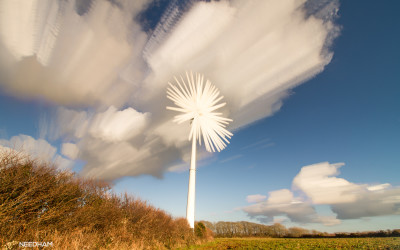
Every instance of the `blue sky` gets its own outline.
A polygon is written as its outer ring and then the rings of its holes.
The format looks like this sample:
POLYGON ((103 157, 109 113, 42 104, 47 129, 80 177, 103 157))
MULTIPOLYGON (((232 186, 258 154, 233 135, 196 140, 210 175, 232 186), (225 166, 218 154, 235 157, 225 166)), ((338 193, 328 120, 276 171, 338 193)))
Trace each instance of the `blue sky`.
POLYGON ((73 169, 83 175, 112 181, 114 192, 127 192, 165 210, 175 216, 185 216, 188 178, 188 154, 187 127, 170 123, 174 114, 163 109, 167 103, 165 88, 174 75, 181 74, 188 69, 203 73, 219 87, 228 104, 223 112, 234 120, 230 128, 234 134, 228 147, 220 153, 208 154, 201 150, 196 182, 196 220, 235 221, 244 220, 266 223, 280 222, 287 226, 297 226, 329 232, 392 229, 400 226, 400 102, 398 96, 400 92, 400 33, 396 31, 400 18, 395 11, 400 7, 397 1, 378 2, 374 1, 327 1, 320 4, 315 1, 294 1, 289 4, 255 1, 251 4, 234 2, 190 3, 149 5, 145 3, 131 4, 122 0, 122 10, 108 3, 98 4, 86 11, 69 6, 52 47, 45 32, 53 28, 51 21, 41 23, 42 12, 25 6, 27 13, 36 13, 35 25, 21 25, 24 14, 15 14, 13 7, 2 5, 9 14, 2 17, 8 25, 1 28, 0 101, 0 146, 26 150, 35 156, 57 162, 61 167, 73 169), (132 24, 126 25, 129 16, 140 16, 132 24), (121 24, 116 31, 104 24, 121 24), (105 19, 102 9, 114 14, 105 19), (257 8, 266 15, 257 15, 257 8), (12 15, 21 15, 11 21, 12 15))

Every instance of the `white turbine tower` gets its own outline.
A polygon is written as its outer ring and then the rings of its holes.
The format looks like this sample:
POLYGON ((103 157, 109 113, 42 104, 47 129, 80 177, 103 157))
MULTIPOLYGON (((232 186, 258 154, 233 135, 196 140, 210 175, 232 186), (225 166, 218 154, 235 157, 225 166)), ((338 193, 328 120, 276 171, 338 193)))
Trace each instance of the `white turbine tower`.
POLYGON ((167 97, 175 103, 178 107, 171 107, 167 106, 167 109, 183 113, 175 116, 174 121, 180 124, 190 120, 191 128, 188 141, 192 140, 192 148, 191 163, 189 173, 189 181, 187 207, 186 217, 191 228, 194 228, 195 194, 196 149, 197 140, 201 146, 201 135, 207 151, 212 152, 223 150, 229 142, 227 138, 231 138, 233 134, 224 128, 233 120, 227 118, 221 117, 222 113, 214 112, 218 109, 226 105, 226 103, 217 103, 223 99, 223 96, 219 96, 219 90, 208 80, 204 83, 204 76, 199 74, 194 77, 192 73, 188 74, 186 71, 186 78, 187 82, 180 76, 181 82, 176 77, 177 86, 170 83, 167 92, 167 97))

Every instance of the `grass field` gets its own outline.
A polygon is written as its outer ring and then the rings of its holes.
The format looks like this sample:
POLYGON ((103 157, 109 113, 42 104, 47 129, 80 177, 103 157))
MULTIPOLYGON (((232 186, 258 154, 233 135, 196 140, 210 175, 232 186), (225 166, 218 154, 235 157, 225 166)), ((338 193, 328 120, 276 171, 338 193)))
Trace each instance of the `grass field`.
POLYGON ((189 249, 400 249, 400 238, 390 237, 384 238, 326 238, 310 239, 278 238, 218 238, 211 242, 190 247, 189 249))

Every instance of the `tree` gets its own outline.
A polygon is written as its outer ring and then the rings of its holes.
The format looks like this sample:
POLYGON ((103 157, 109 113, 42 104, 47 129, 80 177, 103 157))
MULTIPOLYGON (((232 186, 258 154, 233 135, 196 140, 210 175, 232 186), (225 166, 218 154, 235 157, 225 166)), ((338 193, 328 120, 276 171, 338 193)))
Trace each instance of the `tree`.
POLYGON ((303 228, 297 227, 292 227, 288 229, 288 236, 293 237, 301 237, 310 233, 309 230, 303 228))
POLYGON ((277 237, 283 237, 287 235, 288 233, 288 229, 287 231, 286 227, 279 223, 275 223, 271 226, 274 233, 274 236, 277 237))

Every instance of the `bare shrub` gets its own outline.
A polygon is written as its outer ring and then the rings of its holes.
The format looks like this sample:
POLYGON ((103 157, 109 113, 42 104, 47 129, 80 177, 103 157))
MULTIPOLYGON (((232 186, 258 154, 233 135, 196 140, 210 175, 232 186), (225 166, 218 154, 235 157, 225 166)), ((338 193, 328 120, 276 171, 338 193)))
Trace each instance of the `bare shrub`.
POLYGON ((70 172, 57 170, 55 166, 39 162, 10 151, 0 155, 0 246, 4 246, 7 242, 20 241, 53 242, 55 247, 71 249, 133 249, 171 248, 195 243, 193 232, 184 218, 175 219, 165 212, 150 205, 146 202, 132 197, 126 194, 120 196, 113 194, 109 194, 110 186, 106 183, 99 181, 81 178, 70 172))

